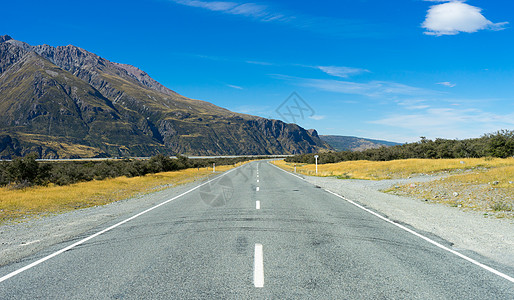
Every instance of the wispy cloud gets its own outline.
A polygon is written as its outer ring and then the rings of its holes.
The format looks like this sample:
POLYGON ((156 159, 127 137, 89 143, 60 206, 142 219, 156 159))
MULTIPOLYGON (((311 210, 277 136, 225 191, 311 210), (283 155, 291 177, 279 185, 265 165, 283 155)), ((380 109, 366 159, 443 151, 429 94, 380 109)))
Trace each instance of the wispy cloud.
POLYGON ((246 17, 251 17, 258 20, 266 22, 273 21, 280 21, 285 22, 289 20, 289 18, 282 14, 273 12, 268 6, 252 3, 239 3, 233 2, 215 1, 185 0, 170 0, 176 3, 187 6, 201 8, 209 10, 228 14, 245 16, 246 17))
POLYGON ((408 110, 423 110, 431 107, 426 102, 426 100, 414 99, 406 99, 404 100, 397 101, 397 103, 399 106, 408 110))
POLYGON ((420 88, 414 87, 399 83, 386 81, 373 81, 361 83, 356 82, 335 80, 315 79, 299 79, 298 83, 303 86, 314 88, 325 91, 348 94, 362 95, 372 97, 392 96, 397 95, 405 95, 412 96, 433 94, 436 92, 420 88))
POLYGON ((204 8, 209 10, 216 11, 228 11, 232 9, 237 6, 237 3, 231 2, 212 1, 212 2, 207 1, 187 0, 172 0, 176 3, 194 7, 204 8))
POLYGON ((485 18, 482 14, 482 9, 465 3, 465 0, 450 0, 446 1, 428 0, 424 0, 428 2, 445 2, 443 3, 431 6, 427 13, 425 20, 422 24, 422 27, 426 29, 425 34, 438 36, 447 35, 455 35, 461 32, 472 33, 486 29, 498 31, 504 29, 508 22, 494 23, 485 18))
POLYGON ((477 137, 485 133, 492 132, 502 128, 511 128, 514 124, 514 114, 502 115, 487 112, 474 108, 465 109, 440 107, 441 108, 430 108, 414 113, 400 113, 392 114, 381 119, 368 122, 371 123, 406 130, 415 136, 439 137, 444 138, 454 138, 477 137))
POLYGON ((288 25, 298 29, 334 36, 357 37, 365 36, 372 37, 383 38, 390 35, 393 30, 385 30, 385 24, 374 24, 366 21, 312 16, 299 14, 288 12, 281 12, 268 5, 257 4, 249 2, 215 1, 189 0, 168 0, 181 5, 199 8, 230 15, 237 15, 250 18, 257 21, 266 22, 274 22, 288 25))
POLYGON ((326 116, 322 115, 315 115, 307 117, 314 120, 321 120, 325 119, 326 116))
POLYGON ((365 73, 369 73, 370 71, 365 69, 348 67, 340 66, 318 66, 314 67, 324 72, 329 75, 343 78, 347 78, 352 75, 355 75, 365 73))
POLYGON ((446 86, 452 88, 456 86, 456 84, 455 83, 447 82, 440 82, 436 84, 446 86))
POLYGON ((230 84, 226 84, 226 86, 234 89, 243 90, 244 88, 239 86, 230 84))
POLYGON ((273 66, 276 64, 268 62, 260 61, 247 60, 246 62, 245 60, 246 63, 251 64, 267 66, 273 66))
POLYGON ((246 114, 256 115, 271 118, 271 116, 273 112, 273 108, 269 106, 248 105, 245 105, 236 107, 232 108, 229 108, 233 111, 234 111, 246 114))
POLYGON ((285 67, 299 67, 319 70, 331 76, 343 78, 348 78, 351 76, 367 73, 372 73, 368 70, 363 68, 358 68, 342 66, 329 66, 311 65, 291 63, 279 63, 260 60, 250 59, 234 58, 206 55, 200 54, 191 55, 193 56, 214 61, 227 61, 243 63, 254 65, 264 66, 285 67))

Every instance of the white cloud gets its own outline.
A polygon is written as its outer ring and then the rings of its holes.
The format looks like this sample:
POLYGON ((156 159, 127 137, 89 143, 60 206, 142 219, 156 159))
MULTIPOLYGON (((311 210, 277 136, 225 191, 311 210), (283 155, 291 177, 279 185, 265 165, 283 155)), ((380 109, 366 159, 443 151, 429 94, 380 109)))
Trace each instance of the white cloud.
POLYGON ((437 83, 437 84, 453 88, 454 86, 455 88, 456 84, 449 82, 441 82, 437 83))
POLYGON ((364 69, 347 67, 331 66, 317 66, 314 68, 317 68, 329 75, 343 78, 347 78, 351 75, 356 75, 358 74, 370 72, 369 70, 364 69))
POLYGON ((483 29, 496 30, 503 30, 508 22, 494 23, 485 18, 481 13, 482 9, 480 8, 469 5, 459 0, 441 1, 427 0, 430 2, 446 2, 431 6, 427 13, 426 18, 422 25, 422 27, 426 29, 425 34, 430 35, 442 36, 443 35, 455 35, 461 32, 473 33, 483 29))

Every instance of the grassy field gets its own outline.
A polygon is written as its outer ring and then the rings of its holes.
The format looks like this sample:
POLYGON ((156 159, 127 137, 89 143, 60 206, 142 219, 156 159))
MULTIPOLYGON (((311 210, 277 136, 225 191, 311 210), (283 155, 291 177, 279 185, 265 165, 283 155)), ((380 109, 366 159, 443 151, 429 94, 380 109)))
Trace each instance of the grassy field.
MULTIPOLYGON (((197 168, 170 172, 166 172, 131 178, 123 177, 98 181, 83 182, 66 186, 59 186, 53 185, 45 187, 39 186, 16 190, 5 187, 0 189, 0 224, 10 221, 15 221, 25 217, 30 217, 47 214, 58 213, 76 209, 100 205, 164 189, 172 185, 178 185, 188 183, 200 178, 206 177, 212 174, 212 168, 197 168)), ((217 166, 215 171, 220 172, 233 168, 233 166, 217 166)))
MULTIPOLYGON (((482 159, 412 159, 381 162, 371 161, 350 161, 331 164, 318 165, 318 176, 332 176, 342 179, 354 179, 377 180, 407 178, 425 174, 436 175, 448 175, 439 180, 402 185, 398 185, 385 191, 394 194, 414 197, 426 201, 442 203, 460 208, 481 211, 485 214, 499 217, 514 218, 514 158, 501 159, 480 158, 482 159)), ((315 165, 309 164, 296 164, 296 172, 307 175, 315 175, 315 165)), ((276 165, 290 171, 294 170, 294 163, 287 163, 283 161, 274 161, 276 165)))

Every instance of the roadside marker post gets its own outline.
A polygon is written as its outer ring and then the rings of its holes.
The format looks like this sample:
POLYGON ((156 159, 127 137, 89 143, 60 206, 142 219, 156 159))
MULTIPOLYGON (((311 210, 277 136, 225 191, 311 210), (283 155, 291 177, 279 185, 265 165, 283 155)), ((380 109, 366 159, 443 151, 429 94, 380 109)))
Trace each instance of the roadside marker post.
POLYGON ((315 158, 316 170, 316 176, 318 173, 318 157, 320 156, 316 155, 313 157, 315 158))

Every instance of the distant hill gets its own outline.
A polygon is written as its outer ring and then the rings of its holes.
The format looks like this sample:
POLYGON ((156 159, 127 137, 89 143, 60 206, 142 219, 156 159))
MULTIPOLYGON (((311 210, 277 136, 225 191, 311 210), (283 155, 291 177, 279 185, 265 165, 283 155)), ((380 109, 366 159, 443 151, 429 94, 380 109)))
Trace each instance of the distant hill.
POLYGON ((35 152, 44 158, 96 157, 123 156, 149 156, 157 154, 214 155, 248 155, 309 153, 328 150, 330 146, 298 125, 233 112, 204 101, 189 99, 165 87, 137 68, 130 65, 115 63, 73 45, 54 47, 46 45, 32 46, 5 35, 0 37, 0 158, 9 158, 35 152))
POLYGON ((368 149, 378 148, 384 146, 391 146, 400 145, 400 143, 391 142, 387 141, 370 139, 348 136, 326 135, 318 135, 322 140, 326 142, 336 150, 339 151, 360 151, 368 149))

